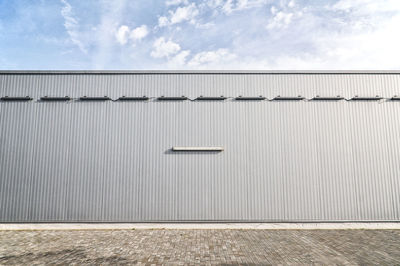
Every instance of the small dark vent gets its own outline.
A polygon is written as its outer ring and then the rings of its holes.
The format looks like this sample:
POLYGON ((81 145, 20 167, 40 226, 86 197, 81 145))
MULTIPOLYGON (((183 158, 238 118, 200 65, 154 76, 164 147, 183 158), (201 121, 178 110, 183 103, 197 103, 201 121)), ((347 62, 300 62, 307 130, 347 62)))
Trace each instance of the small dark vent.
POLYGON ((323 97, 317 96, 311 99, 311 100, 316 101, 335 101, 344 100, 344 97, 337 95, 339 96, 333 97, 325 97, 325 96, 323 97))
POLYGON ((82 101, 107 101, 112 99, 107 96, 99 97, 91 97, 85 96, 83 97, 78 98, 82 101))
POLYGON ((384 98, 382 97, 381 97, 377 95, 378 96, 372 97, 362 97, 356 96, 350 99, 352 101, 374 101, 381 100, 384 98))
POLYGON ((157 100, 162 101, 181 101, 188 100, 188 98, 184 96, 176 97, 170 97, 160 96, 162 97, 158 97, 157 100))
POLYGON ((236 97, 235 100, 242 101, 257 101, 264 100, 267 98, 262 96, 256 97, 248 97, 238 96, 240 97, 236 97))
POLYGON ((196 97, 196 101, 223 101, 227 99, 227 97, 222 96, 216 97, 212 97, 206 96, 208 97, 201 96, 197 98, 196 97))
POLYGON ((149 99, 150 98, 146 96, 140 97, 131 97, 123 96, 117 99, 120 101, 148 101, 149 99))
POLYGON ((22 97, 12 97, 6 96, 1 98, 0 99, 2 101, 30 101, 34 99, 28 96, 22 97))
POLYGON ((304 100, 305 98, 301 96, 293 97, 286 97, 278 96, 274 98, 273 101, 297 101, 304 100))
POLYGON ((46 97, 41 97, 40 100, 43 101, 70 101, 71 99, 71 98, 67 96, 63 97, 52 97, 44 96, 46 97))

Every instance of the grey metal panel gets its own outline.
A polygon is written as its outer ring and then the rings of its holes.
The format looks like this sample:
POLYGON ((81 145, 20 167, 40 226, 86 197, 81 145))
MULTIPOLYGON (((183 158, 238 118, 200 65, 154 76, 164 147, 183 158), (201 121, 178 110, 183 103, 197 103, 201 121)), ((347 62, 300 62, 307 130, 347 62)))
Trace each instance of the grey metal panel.
POLYGON ((72 74, 66 75, 60 74, 42 75, 34 74, 0 74, 1 96, 28 95, 37 98, 44 96, 69 96, 77 98, 85 95, 92 96, 109 96, 115 99, 123 95, 136 96, 179 96, 184 95, 193 99, 200 95, 209 96, 225 96, 236 97, 240 95, 247 96, 255 96, 262 95, 272 99, 278 95, 287 96, 294 96, 301 95, 311 99, 317 95, 326 96, 333 96, 340 95, 350 98, 356 95, 365 96, 373 96, 378 95, 388 98, 400 94, 400 74, 394 74, 330 74, 240 74, 195 74, 190 74, 107 74, 72 74))
MULTIPOLYGON (((222 102, 78 102, 30 102, 0 103, 0 222, 47 221, 185 221, 189 220, 206 221, 343 221, 400 220, 400 141, 399 102, 389 102, 242 102, 229 100, 222 102), (169 150, 174 146, 222 146, 224 151, 220 153, 174 153, 169 150)), ((5 75, 0 75, 0 95, 29 95, 35 97, 47 95, 79 97, 85 95, 118 97, 124 95, 174 96, 178 95, 197 96, 279 95, 316 94, 354 94, 360 92, 392 96, 399 87, 399 75, 284 75, 161 75, 5 75)))

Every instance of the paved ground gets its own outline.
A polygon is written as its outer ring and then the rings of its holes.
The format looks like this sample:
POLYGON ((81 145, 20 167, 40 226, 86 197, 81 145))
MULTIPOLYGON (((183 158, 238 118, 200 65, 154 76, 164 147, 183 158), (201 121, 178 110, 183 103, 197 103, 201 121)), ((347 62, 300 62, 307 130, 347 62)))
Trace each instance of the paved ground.
POLYGON ((10 265, 43 264, 129 264, 245 264, 251 265, 270 264, 373 264, 400 265, 400 230, 166 230, 158 229, 156 230, 121 230, 81 231, 0 231, 0 264, 10 265))
POLYGON ((385 230, 389 229, 394 230, 400 230, 400 222, 355 222, 345 223, 341 222, 331 223, 309 223, 257 223, 253 222, 249 223, 234 223, 228 222, 230 223, 30 223, 26 224, 22 223, 0 223, 0 231, 25 230, 92 230, 118 230, 141 229, 172 229, 176 230, 185 229, 233 229, 237 230, 242 229, 263 229, 267 230, 276 229, 296 230, 305 229, 325 229, 332 230, 355 229, 362 229, 385 230))

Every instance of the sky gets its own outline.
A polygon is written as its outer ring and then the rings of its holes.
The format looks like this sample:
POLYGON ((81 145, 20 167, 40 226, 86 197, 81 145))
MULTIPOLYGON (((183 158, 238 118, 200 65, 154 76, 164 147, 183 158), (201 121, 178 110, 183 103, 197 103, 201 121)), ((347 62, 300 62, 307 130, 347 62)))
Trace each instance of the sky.
POLYGON ((197 0, 0 0, 0 70, 171 70, 175 69, 188 70, 202 69, 227 70, 233 69, 256 70, 387 70, 400 69, 400 0, 197 0))

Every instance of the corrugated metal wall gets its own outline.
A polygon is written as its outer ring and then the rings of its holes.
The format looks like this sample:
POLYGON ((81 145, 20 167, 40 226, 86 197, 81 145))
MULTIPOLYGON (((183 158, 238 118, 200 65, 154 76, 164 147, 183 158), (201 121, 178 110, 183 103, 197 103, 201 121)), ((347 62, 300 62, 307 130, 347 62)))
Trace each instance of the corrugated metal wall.
MULTIPOLYGON (((400 220, 400 101, 383 101, 359 102, 267 101, 243 102, 229 100, 222 102, 185 101, 181 102, 39 102, 0 102, 0 222, 49 221, 111 221, 115 222, 152 221, 343 221, 400 220), (225 150, 219 153, 175 153, 170 150, 172 146, 222 146, 225 150)), ((42 96, 108 96, 115 98, 122 96, 200 96, 254 96, 263 95, 269 98, 277 96, 334 96, 339 94, 349 98, 355 95, 392 97, 400 92, 400 74, 174 74, 72 74, 68 75, 42 74, 0 74, 0 96, 31 96, 36 99, 42 96)))

